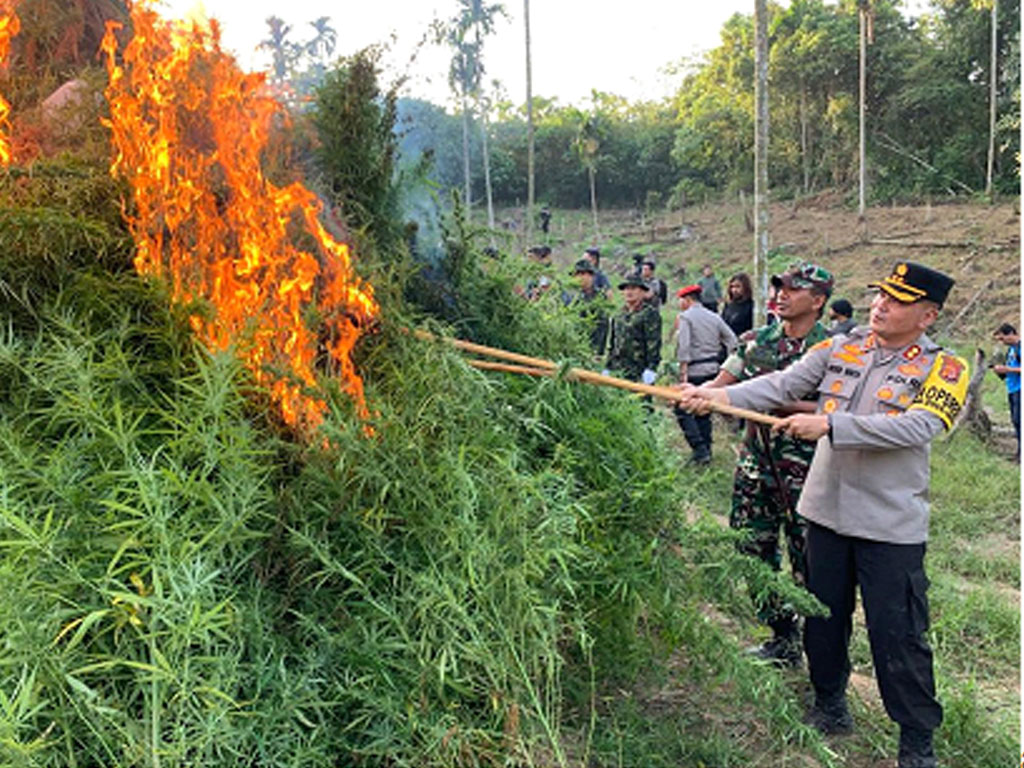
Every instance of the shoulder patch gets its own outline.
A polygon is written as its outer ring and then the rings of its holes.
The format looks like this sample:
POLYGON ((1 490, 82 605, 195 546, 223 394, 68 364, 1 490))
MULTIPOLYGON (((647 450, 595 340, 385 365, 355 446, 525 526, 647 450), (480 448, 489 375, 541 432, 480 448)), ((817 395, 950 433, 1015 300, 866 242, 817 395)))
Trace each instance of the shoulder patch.
POLYGON ((959 414, 965 402, 969 378, 967 362, 961 358, 944 352, 940 352, 918 394, 910 405, 910 409, 919 408, 932 412, 942 420, 947 430, 951 428, 953 423, 959 414))

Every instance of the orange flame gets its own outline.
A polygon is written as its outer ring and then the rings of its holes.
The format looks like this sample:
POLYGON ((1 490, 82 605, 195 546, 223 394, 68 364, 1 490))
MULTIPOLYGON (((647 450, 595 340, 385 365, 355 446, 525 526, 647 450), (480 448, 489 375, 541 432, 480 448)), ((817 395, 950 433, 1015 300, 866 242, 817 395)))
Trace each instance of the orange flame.
MULTIPOLYGON (((0 70, 4 70, 9 63, 8 59, 11 39, 20 31, 20 21, 14 10, 14 0, 0 0, 0 70)), ((10 112, 10 105, 0 94, 0 166, 8 166, 12 159, 11 143, 9 138, 10 130, 10 125, 7 119, 10 112)))
POLYGON ((129 180, 135 206, 126 214, 137 248, 136 271, 168 279, 176 301, 202 306, 190 316, 193 329, 210 349, 223 350, 235 345, 258 382, 268 387, 287 424, 307 432, 320 425, 328 405, 317 393, 314 371, 320 349, 365 418, 367 414, 361 381, 349 357, 364 325, 379 312, 370 287, 353 274, 349 246, 332 238, 319 220, 320 205, 315 195, 299 182, 280 188, 265 178, 259 163, 274 120, 283 117, 281 105, 264 94, 264 75, 243 73, 232 58, 220 50, 216 22, 165 22, 143 0, 131 6, 134 35, 117 62, 116 22, 109 22, 103 45, 109 76, 110 127, 117 156, 110 171, 129 180), (294 244, 299 237, 317 246, 306 250, 294 244))

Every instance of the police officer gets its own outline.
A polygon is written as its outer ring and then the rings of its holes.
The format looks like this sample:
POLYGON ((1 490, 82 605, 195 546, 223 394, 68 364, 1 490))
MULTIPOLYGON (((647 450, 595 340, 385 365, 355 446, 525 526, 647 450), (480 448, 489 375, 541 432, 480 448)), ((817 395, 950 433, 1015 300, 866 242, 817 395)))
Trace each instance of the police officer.
MULTIPOLYGON (((805 521, 795 510, 815 449, 815 443, 784 434, 771 436, 765 426, 747 422, 746 433, 734 474, 730 526, 751 534, 742 550, 768 563, 775 571, 781 568, 780 528, 784 535, 795 582, 806 584, 805 521)), ((805 262, 793 265, 784 274, 771 276, 771 284, 778 290, 777 307, 781 322, 749 331, 740 337, 737 352, 724 362, 721 373, 707 386, 721 387, 784 369, 803 355, 811 347, 829 336, 820 319, 834 284, 831 273, 817 265, 805 262)), ((773 637, 752 651, 760 659, 784 666, 797 667, 802 658, 798 618, 775 594, 757 603, 757 618, 772 629, 773 637)), ((817 395, 812 393, 802 400, 794 398, 777 411, 782 416, 796 411, 813 412, 817 395)))
POLYGON ((656 370, 660 362, 661 344, 661 319, 659 313, 646 302, 647 284, 639 274, 630 274, 617 287, 623 292, 625 303, 622 311, 613 317, 610 328, 609 347, 606 369, 618 373, 631 380, 653 385, 656 378, 656 370))
POLYGON ((808 589, 830 609, 830 616, 807 618, 805 641, 815 702, 806 720, 826 733, 846 732, 853 726, 844 695, 850 671, 848 651, 856 586, 860 586, 875 672, 886 712, 900 727, 898 768, 933 768, 937 765, 931 735, 942 719, 942 709, 935 696, 932 654, 926 640, 929 618, 923 562, 928 531, 929 445, 938 432, 950 429, 964 403, 969 376, 966 362, 942 349, 927 336, 954 282, 949 276, 917 263, 899 262, 888 277, 876 283, 868 327, 819 343, 789 369, 724 389, 693 388, 683 392, 683 403, 701 411, 710 400, 764 410, 804 395, 820 393, 817 413, 788 416, 776 429, 792 436, 819 441, 798 509, 807 520, 808 589))
MULTIPOLYGON (((682 288, 676 293, 681 311, 677 319, 678 333, 676 344, 676 358, 679 364, 679 381, 697 385, 714 379, 719 371, 719 352, 723 347, 729 354, 735 349, 737 342, 736 336, 722 318, 702 305, 700 287, 694 284, 682 288)), ((712 455, 712 426, 710 414, 697 416, 677 407, 673 412, 693 453, 689 463, 703 467, 710 464, 712 455)))

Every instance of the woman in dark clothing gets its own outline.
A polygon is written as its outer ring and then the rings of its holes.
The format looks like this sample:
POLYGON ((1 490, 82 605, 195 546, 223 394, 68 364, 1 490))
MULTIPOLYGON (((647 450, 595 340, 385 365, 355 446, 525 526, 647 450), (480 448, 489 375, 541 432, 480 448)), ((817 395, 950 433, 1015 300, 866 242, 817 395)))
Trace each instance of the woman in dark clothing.
POLYGON ((721 312, 721 317, 738 337, 753 327, 753 305, 751 281, 749 275, 743 271, 732 276, 729 280, 727 288, 728 300, 721 312))

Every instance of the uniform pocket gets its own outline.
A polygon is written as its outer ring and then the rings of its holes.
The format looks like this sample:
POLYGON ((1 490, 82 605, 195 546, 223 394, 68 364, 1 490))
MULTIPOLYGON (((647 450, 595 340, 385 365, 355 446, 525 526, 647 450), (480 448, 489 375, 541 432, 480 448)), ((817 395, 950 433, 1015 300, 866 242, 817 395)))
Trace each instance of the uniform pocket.
POLYGON ((818 387, 818 400, 821 412, 828 414, 839 411, 848 411, 851 398, 856 382, 843 376, 829 372, 823 379, 818 387))

